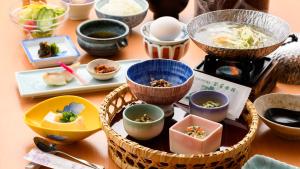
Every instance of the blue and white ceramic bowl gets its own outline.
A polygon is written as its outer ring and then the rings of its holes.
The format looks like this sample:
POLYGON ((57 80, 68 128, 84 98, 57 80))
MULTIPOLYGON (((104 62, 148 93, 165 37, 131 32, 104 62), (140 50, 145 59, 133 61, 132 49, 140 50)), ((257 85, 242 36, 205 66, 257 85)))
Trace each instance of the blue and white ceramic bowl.
POLYGON ((148 140, 157 136, 162 132, 164 124, 164 113, 162 109, 157 106, 148 104, 136 104, 138 105, 134 105, 127 108, 123 111, 123 124, 126 131, 130 136, 139 140, 148 140), (138 122, 134 120, 138 119, 145 114, 146 114, 153 120, 149 122, 138 122))
POLYGON ((143 21, 147 13, 149 6, 148 2, 145 0, 134 0, 137 4, 141 6, 143 10, 139 13, 134 15, 122 16, 112 15, 104 13, 100 10, 102 6, 109 2, 109 0, 98 0, 95 5, 95 8, 96 14, 98 17, 99 18, 106 18, 113 19, 121 21, 125 23, 129 26, 130 29, 137 26, 138 25, 143 21))
POLYGON ((206 91, 201 91, 191 94, 189 102, 190 112, 190 113, 213 121, 218 122, 222 121, 226 117, 228 109, 229 102, 229 98, 224 94, 216 91, 204 90, 206 91), (220 104, 220 106, 219 107, 211 108, 207 108, 202 106, 203 104, 207 102, 208 101, 212 101, 220 104))
POLYGON ((142 62, 133 65, 128 69, 126 78, 130 89, 134 93, 137 98, 151 104, 162 105, 170 105, 173 103, 178 101, 185 96, 191 87, 193 82, 194 76, 193 70, 187 65, 181 62, 173 60, 163 59, 156 59, 154 60, 149 60, 142 62), (150 83, 153 79, 156 80, 163 79, 167 81, 172 84, 172 87, 151 87, 150 83))

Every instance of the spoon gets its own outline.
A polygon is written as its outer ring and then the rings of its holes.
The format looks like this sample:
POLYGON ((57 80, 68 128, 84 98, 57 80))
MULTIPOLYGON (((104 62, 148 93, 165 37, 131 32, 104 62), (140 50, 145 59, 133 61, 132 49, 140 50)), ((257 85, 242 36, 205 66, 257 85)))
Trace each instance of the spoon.
POLYGON ((56 144, 53 144, 42 138, 38 137, 34 137, 34 142, 37 147, 42 151, 45 152, 61 154, 66 156, 83 164, 92 168, 97 169, 104 169, 104 167, 102 166, 98 166, 82 159, 77 158, 70 155, 64 152, 60 151, 56 149, 56 144))
POLYGON ((267 119, 279 124, 286 125, 284 126, 296 127, 300 127, 300 111, 291 110, 280 108, 271 108, 267 110, 266 111, 264 115, 267 119))

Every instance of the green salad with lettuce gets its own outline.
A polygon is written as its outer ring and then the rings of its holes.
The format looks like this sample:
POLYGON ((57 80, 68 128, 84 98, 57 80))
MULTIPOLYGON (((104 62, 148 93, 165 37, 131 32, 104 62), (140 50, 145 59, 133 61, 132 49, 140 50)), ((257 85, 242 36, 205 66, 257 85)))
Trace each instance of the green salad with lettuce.
POLYGON ((65 13, 65 9, 60 7, 52 7, 45 4, 29 4, 31 5, 24 6, 18 14, 19 14, 19 22, 23 25, 25 30, 31 33, 31 36, 34 38, 47 37, 52 36, 53 32, 53 29, 57 27, 57 17, 62 15, 65 13))

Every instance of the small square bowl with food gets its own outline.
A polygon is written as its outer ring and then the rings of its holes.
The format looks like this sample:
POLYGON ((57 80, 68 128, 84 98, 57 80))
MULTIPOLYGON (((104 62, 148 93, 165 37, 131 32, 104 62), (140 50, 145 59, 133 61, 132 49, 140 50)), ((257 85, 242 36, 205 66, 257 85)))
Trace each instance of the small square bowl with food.
POLYGON ((49 67, 53 66, 57 66, 58 61, 62 62, 66 64, 70 64, 76 61, 80 57, 80 53, 74 44, 69 36, 55 36, 53 37, 39 38, 35 39, 25 40, 22 41, 22 46, 29 61, 34 67, 39 68, 49 67))
POLYGON ((119 63, 115 61, 106 59, 95 59, 87 64, 87 70, 93 78, 100 80, 107 80, 111 79, 117 74, 121 67, 119 63))
POLYGON ((169 136, 170 150, 175 153, 182 154, 194 154, 207 153, 215 151, 219 148, 221 144, 222 132, 223 127, 222 124, 211 121, 194 115, 187 115, 183 120, 178 122, 172 126, 169 130, 169 136))

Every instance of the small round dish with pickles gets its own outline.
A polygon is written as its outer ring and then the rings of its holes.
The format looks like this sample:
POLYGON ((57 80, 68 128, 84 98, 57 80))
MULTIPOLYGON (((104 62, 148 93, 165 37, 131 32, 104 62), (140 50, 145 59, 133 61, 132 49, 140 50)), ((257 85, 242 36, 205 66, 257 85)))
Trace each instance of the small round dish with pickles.
POLYGON ((86 68, 88 72, 89 72, 92 77, 98 80, 107 80, 111 79, 117 74, 121 67, 119 63, 112 60, 104 59, 96 59, 88 63, 86 68))

